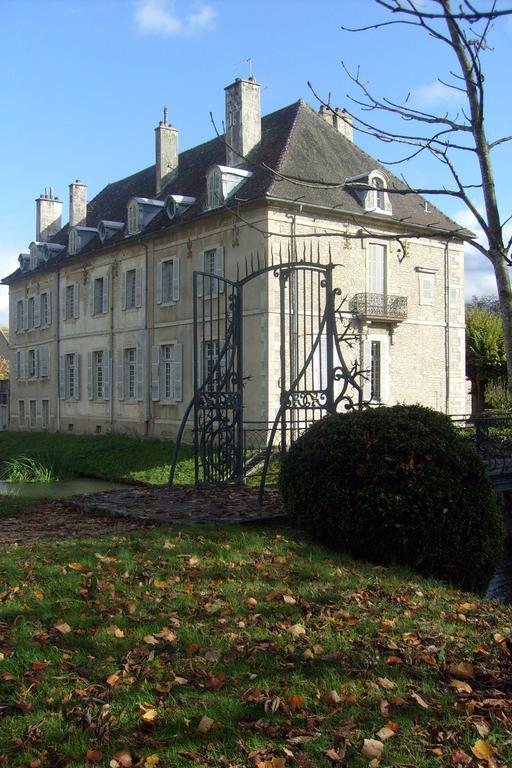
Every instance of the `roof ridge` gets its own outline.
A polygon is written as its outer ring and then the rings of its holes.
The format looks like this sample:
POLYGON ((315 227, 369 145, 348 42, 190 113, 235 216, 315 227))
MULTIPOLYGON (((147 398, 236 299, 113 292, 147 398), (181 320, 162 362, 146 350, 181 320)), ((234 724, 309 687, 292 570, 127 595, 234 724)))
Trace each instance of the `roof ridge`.
POLYGON ((278 174, 285 160, 298 119, 299 114, 301 109, 305 104, 302 98, 295 102, 296 112, 285 143, 282 149, 275 168, 272 181, 267 191, 267 195, 271 195, 278 180, 276 174, 278 174))

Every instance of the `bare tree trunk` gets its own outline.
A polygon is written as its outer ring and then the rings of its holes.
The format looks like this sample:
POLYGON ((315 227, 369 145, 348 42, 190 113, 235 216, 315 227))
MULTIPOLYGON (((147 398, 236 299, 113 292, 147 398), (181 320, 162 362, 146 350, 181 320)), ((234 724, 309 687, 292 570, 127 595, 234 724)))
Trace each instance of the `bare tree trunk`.
POLYGON ((496 279, 498 295, 500 306, 500 312, 503 324, 505 346, 507 365, 507 389, 512 395, 512 288, 510 280, 509 268, 504 255, 498 252, 491 260, 493 266, 496 279))

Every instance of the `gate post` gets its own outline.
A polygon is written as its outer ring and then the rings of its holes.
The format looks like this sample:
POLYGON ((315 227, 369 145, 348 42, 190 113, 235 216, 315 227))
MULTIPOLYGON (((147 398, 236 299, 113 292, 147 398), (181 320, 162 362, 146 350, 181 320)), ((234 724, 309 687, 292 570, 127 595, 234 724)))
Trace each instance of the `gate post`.
POLYGON ((333 273, 333 264, 328 264, 325 274, 326 306, 326 355, 327 377, 326 402, 326 411, 331 414, 335 413, 334 394, 334 336, 336 332, 335 313, 333 285, 332 277, 333 273))
POLYGON ((244 405, 243 390, 244 386, 243 377, 243 286, 238 284, 236 294, 236 313, 235 326, 236 340, 235 344, 237 364, 236 371, 237 407, 238 414, 236 454, 235 475, 235 481, 241 485, 244 481, 245 472, 244 447, 244 405))

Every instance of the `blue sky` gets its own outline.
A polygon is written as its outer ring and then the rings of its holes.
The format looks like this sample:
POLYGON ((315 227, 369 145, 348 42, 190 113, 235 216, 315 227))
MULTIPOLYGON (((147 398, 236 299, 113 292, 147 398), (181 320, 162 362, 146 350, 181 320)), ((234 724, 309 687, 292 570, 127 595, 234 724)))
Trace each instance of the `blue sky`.
MULTIPOLYGON (((342 59, 353 70, 360 64, 362 73, 377 95, 399 99, 411 92, 412 103, 426 109, 456 111, 460 106, 453 94, 437 82, 452 65, 444 48, 420 34, 396 28, 354 35, 342 31, 341 25, 364 25, 383 17, 371 0, 147 0, 0 0, 0 95, 3 115, 0 124, 0 271, 4 276, 17 266, 17 257, 35 237, 35 198, 50 185, 65 202, 63 219, 67 220, 68 184, 77 177, 88 183, 90 198, 106 184, 152 164, 154 155, 154 132, 164 104, 168 105, 170 121, 180 129, 181 150, 213 137, 210 110, 221 125, 224 113, 224 89, 235 77, 249 74, 245 59, 251 56, 255 76, 262 85, 262 109, 265 114, 301 98, 318 107, 306 83, 309 79, 324 98, 331 92, 332 104, 351 108, 346 94, 355 92, 341 66, 342 59)), ((488 134, 491 139, 512 132, 512 103, 504 94, 510 93, 512 23, 507 19, 497 23, 490 39, 494 50, 485 53, 488 97, 488 134)), ((467 295, 494 292, 494 279, 482 257, 469 251, 466 261, 467 295)), ((512 195, 508 182, 512 162, 512 146, 507 144, 495 150, 498 191, 505 217, 512 213, 512 195)), ((414 185, 437 186, 444 177, 432 157, 402 167, 408 181, 414 185)), ((399 157, 399 151, 390 146, 376 145, 370 138, 356 135, 356 141, 373 155, 387 161, 399 157)), ((458 200, 436 198, 435 203, 469 227, 474 225, 458 200)), ((0 325, 7 323, 7 290, 0 287, 0 325)), ((467 180, 474 181, 471 167, 464 168, 467 180)))

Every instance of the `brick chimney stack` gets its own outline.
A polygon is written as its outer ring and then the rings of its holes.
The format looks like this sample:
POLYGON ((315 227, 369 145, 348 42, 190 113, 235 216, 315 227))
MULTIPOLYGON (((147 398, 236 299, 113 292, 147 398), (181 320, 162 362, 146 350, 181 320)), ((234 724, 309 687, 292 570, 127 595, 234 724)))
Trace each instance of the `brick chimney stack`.
POLYGON ((63 203, 58 197, 54 195, 54 189, 51 187, 43 192, 36 200, 36 242, 47 242, 62 228, 62 211, 63 203))
POLYGON ((69 227, 80 226, 86 226, 87 216, 87 185, 77 179, 77 180, 69 185, 69 227))
POLYGON ((247 80, 239 78, 225 89, 226 157, 226 165, 230 167, 238 166, 244 163, 244 159, 248 154, 261 140, 261 119, 260 86, 251 75, 247 80))
POLYGON ((156 154, 155 171, 155 186, 157 196, 178 172, 178 143, 179 133, 177 129, 168 123, 167 116, 167 107, 164 107, 164 118, 155 129, 155 150, 156 154))
POLYGON ((321 117, 349 140, 353 142, 353 122, 352 117, 345 109, 335 108, 329 108, 323 105, 321 105, 319 113, 321 117))

